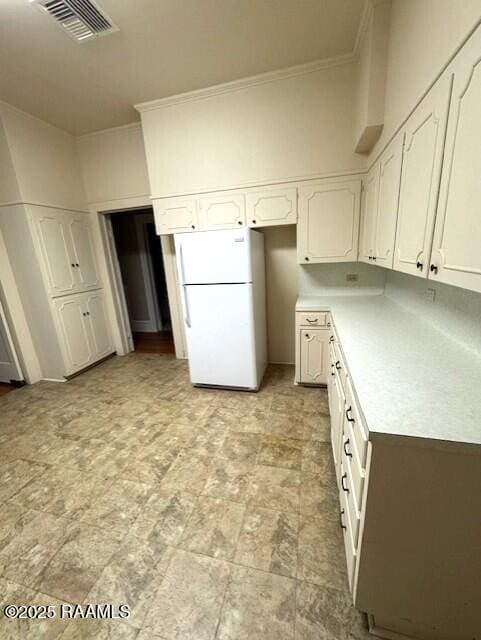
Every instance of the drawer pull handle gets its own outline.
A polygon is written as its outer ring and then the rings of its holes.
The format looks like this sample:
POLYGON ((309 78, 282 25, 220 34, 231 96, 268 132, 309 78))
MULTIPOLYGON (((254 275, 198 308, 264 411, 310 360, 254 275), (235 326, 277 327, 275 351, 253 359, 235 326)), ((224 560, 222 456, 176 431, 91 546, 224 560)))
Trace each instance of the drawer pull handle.
POLYGON ((419 261, 417 261, 416 266, 416 268, 422 270, 423 268, 423 263, 419 261))
POLYGON ((347 450, 347 446, 349 443, 350 442, 348 438, 343 444, 344 452, 347 458, 348 457, 352 457, 352 453, 347 450))
POLYGON ((311 324, 316 324, 318 323, 318 319, 312 319, 306 318, 307 322, 311 324))
POLYGON ((334 342, 335 339, 334 336, 331 336, 329 340, 329 342, 334 342))
POLYGON ((340 512, 340 526, 343 531, 344 529, 345 531, 346 527, 343 523, 342 516, 344 515, 345 511, 343 508, 340 512))
POLYGON ((348 421, 349 422, 354 423, 355 421, 355 419, 351 416, 348 414, 352 411, 352 407, 350 406, 346 409, 345 414, 348 421))
POLYGON ((344 473, 341 477, 341 485, 344 492, 349 493, 349 488, 344 484, 344 480, 347 480, 347 473, 344 473))
POLYGON ((341 370, 342 366, 341 368, 340 361, 338 361, 340 360, 336 361, 335 366, 338 371, 341 370))
POLYGON ((435 274, 439 273, 438 272, 438 267, 436 265, 432 264, 430 266, 430 271, 434 273, 435 274))

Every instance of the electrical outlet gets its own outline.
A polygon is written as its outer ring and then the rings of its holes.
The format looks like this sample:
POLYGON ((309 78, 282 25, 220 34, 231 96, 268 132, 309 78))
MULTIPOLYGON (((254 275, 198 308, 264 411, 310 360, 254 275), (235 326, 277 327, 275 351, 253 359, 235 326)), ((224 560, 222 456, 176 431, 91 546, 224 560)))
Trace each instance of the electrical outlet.
POLYGON ((346 281, 351 282, 357 282, 359 279, 359 275, 357 274, 346 274, 346 281))
POLYGON ((430 302, 434 302, 435 301, 436 291, 435 289, 431 288, 427 288, 425 292, 425 299, 430 302))

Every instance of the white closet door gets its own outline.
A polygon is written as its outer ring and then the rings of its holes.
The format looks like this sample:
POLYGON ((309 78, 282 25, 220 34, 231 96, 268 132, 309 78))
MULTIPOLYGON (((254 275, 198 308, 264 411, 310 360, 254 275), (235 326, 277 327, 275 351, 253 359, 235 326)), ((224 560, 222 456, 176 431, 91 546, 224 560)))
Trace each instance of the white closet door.
POLYGON ((389 146, 381 156, 379 164, 379 183, 378 212, 375 231, 375 253, 376 263, 383 267, 392 268, 393 262, 396 228, 398 210, 401 175, 403 144, 404 136, 400 135, 389 146))
POLYGON ((100 282, 95 257, 95 252, 90 221, 87 213, 82 216, 70 217, 69 221, 69 225, 75 257, 76 270, 76 274, 79 290, 100 287, 100 282))
POLYGON ((113 352, 113 348, 107 318, 104 302, 104 297, 102 292, 87 294, 85 304, 89 327, 90 327, 92 342, 92 351, 93 361, 97 360, 113 352))
POLYGON ((360 261, 372 263, 375 256, 375 239, 376 223, 378 212, 379 173, 379 165, 377 162, 367 175, 364 181, 362 221, 361 234, 360 261))
POLYGON ((438 209, 436 223, 432 259, 432 269, 429 273, 429 277, 450 284, 481 291, 481 30, 478 30, 460 53, 454 72, 454 80, 438 209))
POLYGON ((61 343, 63 350, 66 367, 66 375, 72 374, 88 365, 92 362, 92 354, 88 330, 86 311, 84 304, 84 300, 82 296, 69 296, 54 301, 54 305, 56 312, 62 338, 61 343))
POLYGON ((42 255, 50 292, 52 296, 64 294, 75 291, 75 261, 64 216, 60 211, 46 209, 40 213, 36 211, 33 214, 38 232, 42 255))
POLYGON ((408 121, 405 129, 406 135, 403 156, 403 163, 395 251, 393 267, 397 270, 426 278, 431 249, 435 214, 438 195, 451 82, 451 77, 445 77, 438 82, 418 107, 408 121))

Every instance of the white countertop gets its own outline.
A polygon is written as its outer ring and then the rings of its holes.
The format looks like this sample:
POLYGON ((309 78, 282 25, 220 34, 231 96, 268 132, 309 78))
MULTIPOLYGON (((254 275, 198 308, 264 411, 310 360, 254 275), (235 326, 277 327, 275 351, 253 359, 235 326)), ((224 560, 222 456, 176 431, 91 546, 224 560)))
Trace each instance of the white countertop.
MULTIPOLYGON (((299 311, 330 309, 353 384, 372 440, 396 437, 411 437, 461 445, 481 445, 481 357, 456 342, 404 308, 383 295, 355 295, 345 296, 300 297, 295 308, 299 311)), ((474 447, 478 454, 481 448, 474 447)))

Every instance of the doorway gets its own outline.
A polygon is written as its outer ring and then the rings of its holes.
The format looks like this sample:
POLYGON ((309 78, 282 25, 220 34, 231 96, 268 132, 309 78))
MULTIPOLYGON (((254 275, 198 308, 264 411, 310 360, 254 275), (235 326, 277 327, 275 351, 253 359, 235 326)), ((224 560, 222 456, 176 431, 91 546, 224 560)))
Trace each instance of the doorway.
POLYGON ((15 348, 5 312, 0 298, 0 397, 24 384, 23 376, 22 372, 15 348))
POLYGON ((161 242, 156 233, 152 207, 133 211, 113 213, 109 215, 118 270, 120 277, 119 287, 129 319, 134 351, 146 353, 171 354, 175 353, 161 242))

